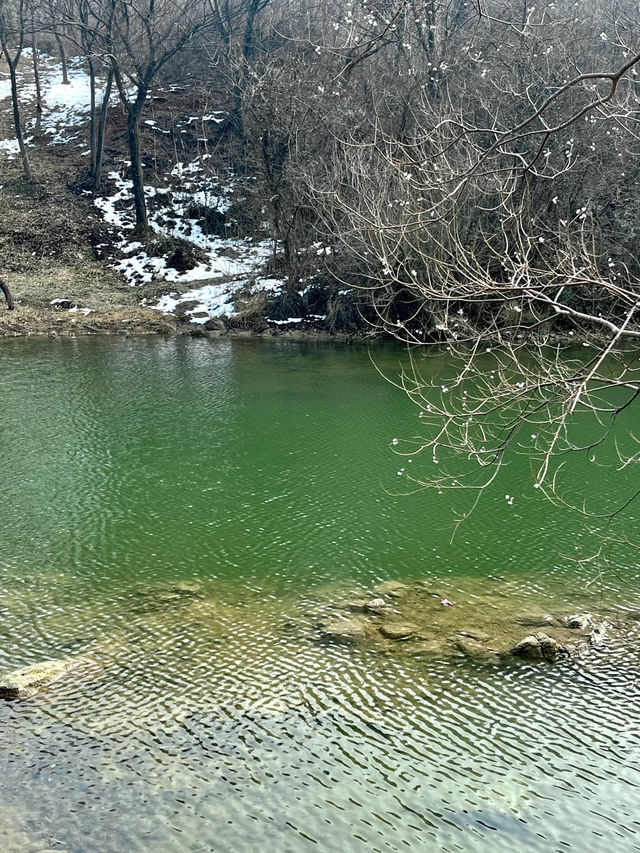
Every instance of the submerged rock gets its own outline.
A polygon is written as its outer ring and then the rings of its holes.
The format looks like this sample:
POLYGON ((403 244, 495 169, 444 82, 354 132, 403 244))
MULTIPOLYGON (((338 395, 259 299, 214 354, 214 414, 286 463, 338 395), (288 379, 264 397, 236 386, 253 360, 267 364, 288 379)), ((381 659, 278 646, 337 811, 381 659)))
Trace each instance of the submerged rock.
POLYGON ((565 627, 572 629, 586 630, 593 624, 589 615, 574 615, 566 617, 561 620, 565 627))
POLYGON ((516 617, 516 623, 525 627, 547 627, 555 624, 555 620, 554 617, 548 614, 542 615, 525 615, 516 617))
POLYGON ((176 581, 168 585, 168 591, 171 593, 183 596, 200 597, 202 596, 202 587, 200 583, 196 581, 176 581))
POLYGON ((474 632, 464 631, 459 631, 456 636, 460 638, 467 638, 480 643, 484 643, 489 642, 490 638, 487 635, 474 632))
POLYGON ((389 623, 381 625, 380 632, 385 638, 395 640, 405 640, 415 635, 419 630, 417 625, 409 623, 389 623))
POLYGON ((379 616, 388 613, 390 609, 390 604, 382 598, 375 598, 370 600, 355 600, 347 603, 344 607, 347 610, 353 612, 379 616))
POLYGON ((30 698, 41 688, 51 683, 69 671, 77 663, 72 659, 52 660, 31 665, 0 676, 0 698, 9 699, 23 699, 30 698))
POLYGON ((321 629, 321 637, 323 641, 341 644, 352 644, 367 639, 370 635, 372 631, 371 626, 363 620, 352 618, 346 618, 342 619, 335 619, 325 623, 321 629))
POLYGON ((368 602, 364 600, 356 600, 349 602, 345 605, 345 609, 352 612, 360 613, 364 613, 368 602))
POLYGON ((366 603, 365 608, 365 612, 371 615, 383 615, 389 611, 389 604, 382 598, 374 598, 366 603))
POLYGON ((143 613, 152 612, 165 608, 185 605, 202 598, 203 593, 201 584, 196 581, 173 581, 173 582, 139 588, 135 593, 138 601, 135 607, 136 612, 143 613))
MULTIPOLYGON (((504 596, 497 597, 496 582, 473 578, 456 588, 446 582, 416 581, 403 583, 394 579, 378 584, 367 592, 351 584, 333 585, 319 601, 315 609, 304 614, 309 617, 302 629, 307 639, 354 645, 365 640, 385 655, 426 655, 458 658, 462 655, 480 660, 503 661, 511 655, 535 661, 555 661, 560 654, 576 656, 585 654, 605 637, 615 640, 627 619, 628 631, 634 623, 636 610, 628 608, 606 623, 603 616, 596 618, 589 612, 552 609, 551 596, 535 599, 517 583, 499 583, 504 596), (455 607, 443 607, 445 593, 454 595, 455 607)), ((557 602, 559 606, 566 608, 566 603, 557 602)))
POLYGON ((539 632, 534 635, 527 636, 511 648, 510 653, 515 656, 531 660, 545 660, 551 662, 555 662, 560 652, 564 651, 564 648, 553 638, 541 632, 539 632))
POLYGON ((387 596, 393 598, 400 598, 407 594, 411 589, 408 585, 398 581, 392 580, 388 580, 375 586, 372 591, 377 596, 387 596))
POLYGON ((453 643, 455 649, 466 657, 473 659, 497 659, 496 651, 487 647, 484 643, 466 636, 457 635, 453 643))

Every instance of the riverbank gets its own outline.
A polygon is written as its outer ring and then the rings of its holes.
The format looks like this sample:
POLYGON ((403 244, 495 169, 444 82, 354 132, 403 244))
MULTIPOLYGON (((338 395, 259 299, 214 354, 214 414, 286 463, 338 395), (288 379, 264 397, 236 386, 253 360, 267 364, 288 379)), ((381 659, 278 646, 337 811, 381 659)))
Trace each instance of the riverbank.
MULTIPOLYGON (((296 340, 363 340, 405 338, 408 342, 458 345, 466 339, 494 345, 489 330, 516 339, 537 334, 537 318, 519 315, 523 326, 514 327, 511 315, 498 324, 492 314, 481 326, 465 325, 464 308, 459 306, 452 324, 430 312, 421 299, 387 284, 374 294, 371 281, 341 255, 340 241, 328 235, 292 247, 285 244, 266 214, 269 202, 260 188, 260 163, 239 165, 238 153, 218 130, 219 118, 191 90, 159 90, 150 98, 140 130, 143 150, 154 151, 145 161, 145 191, 150 225, 142 236, 136 228, 131 182, 126 159, 126 124, 115 100, 109 112, 102 183, 98 191, 90 188, 87 142, 89 106, 88 79, 80 62, 73 60, 69 86, 57 85, 61 65, 50 56, 41 54, 45 120, 41 134, 36 132, 32 67, 26 60, 18 67, 21 102, 34 178, 26 182, 15 148, 6 68, 0 63, 0 162, 4 171, 0 192, 0 275, 11 291, 17 309, 8 312, 0 299, 0 336, 123 334, 171 334, 284 337, 296 340)), ((558 318, 542 343, 575 344, 574 332, 558 318)), ((597 326, 586 342, 597 342, 597 326)))
POLYGON ((221 319, 207 328, 203 325, 182 322, 174 316, 143 308, 92 309, 86 312, 76 307, 67 308, 18 306, 14 311, 0 310, 0 337, 69 337, 97 335, 178 335, 194 337, 227 338, 277 338, 295 341, 339 341, 349 343, 383 338, 383 336, 364 332, 357 333, 333 332, 309 324, 275 325, 260 331, 253 331, 226 327, 221 319))
POLYGON ((297 250, 294 264, 268 222, 254 174, 244 174, 226 137, 218 137, 218 117, 191 90, 158 90, 149 100, 140 130, 142 148, 155 152, 145 160, 145 193, 150 227, 141 235, 136 227, 131 183, 126 156, 126 122, 115 98, 109 111, 100 189, 92 188, 88 170, 89 80, 79 59, 70 61, 70 84, 60 85, 61 63, 44 53, 40 55, 44 113, 40 132, 36 124, 33 70, 28 49, 18 67, 18 88, 34 179, 25 181, 14 141, 8 71, 0 61, 0 160, 4 176, 0 188, 0 275, 12 294, 17 310, 9 312, 0 300, 0 336, 110 334, 251 334, 308 339, 375 335, 366 292, 339 280, 328 271, 334 249, 317 243, 297 250), (202 143, 205 125, 214 154, 202 143))

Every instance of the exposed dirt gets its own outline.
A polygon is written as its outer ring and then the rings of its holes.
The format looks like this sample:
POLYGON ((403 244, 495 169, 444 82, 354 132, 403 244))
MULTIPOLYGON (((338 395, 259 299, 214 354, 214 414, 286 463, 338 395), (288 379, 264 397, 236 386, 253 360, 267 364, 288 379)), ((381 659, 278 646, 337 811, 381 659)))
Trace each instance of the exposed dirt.
MULTIPOLYGON (((104 333, 184 333, 193 335, 282 337, 298 340, 343 339, 349 341, 373 336, 371 327, 363 327, 357 306, 346 296, 329 296, 320 288, 321 304, 307 306, 271 303, 264 294, 237 302, 234 316, 203 325, 193 324, 183 303, 172 317, 147 308, 165 294, 180 295, 212 281, 169 282, 156 275, 150 283, 131 285, 114 267, 122 253, 116 244, 121 236, 106 223, 95 203, 95 194, 88 189, 87 122, 73 125, 73 138, 63 144, 51 144, 51 137, 44 134, 31 140, 29 151, 34 181, 25 181, 20 160, 0 153, 0 276, 11 290, 17 309, 9 312, 0 292, 0 336, 35 335, 74 335, 104 333), (303 323, 286 323, 290 316, 305 317, 303 323), (314 318, 326 315, 326 322, 314 318)), ((155 94, 148 102, 141 128, 141 146, 145 155, 145 184, 166 186, 166 175, 177 161, 189 162, 202 157, 214 174, 228 172, 233 158, 217 134, 216 124, 205 127, 184 118, 207 112, 194 89, 155 94)), ((127 157, 126 124, 120 106, 111 107, 106 136, 103 175, 119 171, 127 157)), ((226 237, 246 237, 263 218, 260 199, 243 192, 242 203, 233 208, 233 228, 223 228, 226 237)), ((175 269, 194 265, 184 252, 198 253, 196 248, 177 239, 150 234, 147 242, 151 255, 166 255, 175 269)), ((6 97, 0 104, 0 140, 13 138, 10 102, 6 97)), ((27 97, 22 106, 22 121, 33 137, 34 102, 27 97)), ((21 67, 26 85, 32 82, 32 67, 27 63, 21 67)), ((103 190, 107 194, 113 190, 112 182, 104 177, 103 190)), ((0 80, 8 74, 0 59, 0 80)), ((279 273, 270 267, 263 270, 268 277, 279 273)))

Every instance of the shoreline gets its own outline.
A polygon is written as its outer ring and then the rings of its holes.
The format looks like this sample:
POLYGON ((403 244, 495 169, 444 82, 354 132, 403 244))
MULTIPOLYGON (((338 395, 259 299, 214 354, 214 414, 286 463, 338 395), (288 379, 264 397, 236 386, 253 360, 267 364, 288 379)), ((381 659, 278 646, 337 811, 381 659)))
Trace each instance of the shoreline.
POLYGON ((387 335, 361 332, 331 332, 314 327, 290 328, 274 327, 261 332, 242 329, 226 328, 222 321, 214 322, 215 328, 206 328, 201 324, 179 322, 176 317, 151 309, 127 309, 115 311, 92 310, 88 315, 65 312, 36 310, 18 306, 12 311, 0 309, 0 339, 13 338, 48 338, 98 336, 134 336, 159 335, 200 338, 263 339, 273 338, 297 341, 360 343, 371 341, 381 342, 391 340, 387 335))
MULTIPOLYGON (((15 338, 72 338, 94 336, 158 336, 222 339, 276 339, 303 342, 337 342, 346 344, 393 343, 405 347, 411 345, 383 331, 373 331, 369 328, 330 332, 309 321, 300 324, 272 325, 262 329, 238 328, 225 324, 223 317, 211 318, 206 324, 185 322, 181 317, 142 307, 120 307, 113 309, 92 309, 87 315, 82 311, 56 310, 52 308, 33 307, 17 304, 14 310, 9 311, 6 306, 0 305, 0 340, 15 338)), ((584 345, 596 346, 603 345, 603 338, 596 333, 584 338, 576 338, 554 330, 543 343, 530 338, 529 344, 569 347, 584 345)), ((441 340, 425 340, 421 347, 450 347, 451 341, 445 338, 441 340)), ((486 337, 485 342, 493 347, 500 344, 499 339, 486 337)))

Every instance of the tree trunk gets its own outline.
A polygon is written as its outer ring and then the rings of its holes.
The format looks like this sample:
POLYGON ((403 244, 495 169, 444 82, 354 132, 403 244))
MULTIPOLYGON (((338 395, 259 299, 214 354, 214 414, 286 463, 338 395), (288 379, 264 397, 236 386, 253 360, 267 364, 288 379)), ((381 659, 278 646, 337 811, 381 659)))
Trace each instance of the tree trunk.
POLYGON ((58 45, 62 67, 62 83, 66 85, 70 84, 68 76, 68 67, 66 50, 63 39, 57 31, 53 31, 58 45))
POLYGON ((92 179, 92 184, 95 180, 97 146, 96 135, 97 130, 96 121, 96 96, 95 87, 96 83, 94 63, 90 58, 88 62, 90 85, 90 125, 89 130, 90 152, 90 175, 92 179))
POLYGON ((32 34, 32 56, 34 75, 34 79, 36 91, 36 119, 35 132, 38 138, 41 134, 42 114, 43 110, 41 86, 38 59, 38 52, 37 37, 34 19, 32 16, 31 28, 32 34))
POLYGON ((9 61, 5 50, 5 56, 8 62, 10 73, 13 115, 15 132, 21 157, 24 175, 27 181, 31 181, 33 178, 27 150, 22 130, 19 107, 16 69, 17 63, 9 61))
POLYGON ((11 293, 8 286, 6 284, 1 278, 0 281, 0 289, 3 293, 5 297, 7 304, 8 310, 15 310, 15 304, 11 293))
POLYGON ((100 186, 101 176, 101 169, 104 146, 104 141, 108 111, 114 75, 112 70, 109 70, 106 83, 104 95, 102 101, 96 132, 96 143, 95 164, 93 176, 93 190, 97 192, 100 186))
POLYGON ((146 202, 145 198, 142 162, 139 145, 139 122, 141 109, 136 109, 135 104, 129 111, 127 127, 129 152, 131 161, 131 171, 136 221, 136 232, 141 235, 148 229, 148 222, 146 202))

